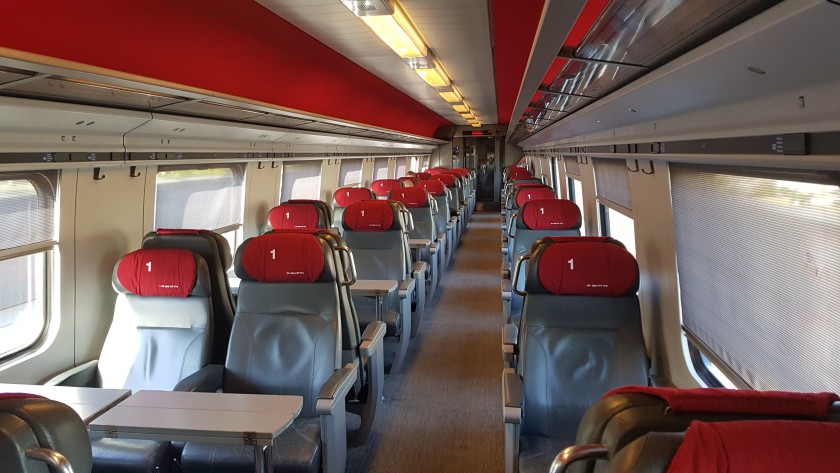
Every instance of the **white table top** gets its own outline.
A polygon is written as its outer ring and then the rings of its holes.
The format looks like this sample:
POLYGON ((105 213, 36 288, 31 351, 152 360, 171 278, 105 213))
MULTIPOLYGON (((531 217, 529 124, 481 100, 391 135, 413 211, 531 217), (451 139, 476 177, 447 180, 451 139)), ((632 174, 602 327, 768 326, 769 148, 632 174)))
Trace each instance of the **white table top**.
POLYGON ((267 446, 272 444, 273 440, 291 424, 302 408, 303 397, 293 396, 155 391, 140 391, 90 423, 91 436, 101 435, 105 437, 181 441, 200 441, 214 443, 267 446))
POLYGON ((398 280, 375 280, 359 279, 350 287, 353 295, 370 296, 378 296, 388 294, 397 289, 398 285, 398 280))
POLYGON ((107 389, 86 387, 52 386, 20 384, 0 384, 0 392, 14 392, 34 394, 59 402, 66 404, 79 414, 83 421, 88 424, 100 414, 130 396, 131 391, 127 389, 107 389))
POLYGON ((432 241, 429 239, 410 239, 408 240, 410 248, 428 248, 431 244, 432 241))

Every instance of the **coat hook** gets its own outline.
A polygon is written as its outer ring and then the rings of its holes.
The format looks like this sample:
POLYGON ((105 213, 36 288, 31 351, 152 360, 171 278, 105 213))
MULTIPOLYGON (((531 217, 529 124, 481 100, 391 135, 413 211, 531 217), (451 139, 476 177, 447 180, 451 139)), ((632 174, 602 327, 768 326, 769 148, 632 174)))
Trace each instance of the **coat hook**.
POLYGON ((104 179, 106 176, 103 174, 101 174, 101 168, 99 167, 95 167, 94 170, 93 178, 96 182, 97 181, 104 179))
POLYGON ((631 169, 628 165, 627 169, 629 172, 636 173, 640 171, 638 160, 634 160, 634 164, 635 168, 633 169, 631 169))
POLYGON ((142 174, 136 171, 137 166, 130 166, 130 177, 135 178, 133 177, 138 177, 142 174))
POLYGON ((272 161, 271 164, 271 168, 274 169, 279 167, 279 163, 275 161, 272 161))
POLYGON ((262 161, 258 161, 257 164, 257 169, 264 169, 265 166, 264 165, 262 161))
POLYGON ((654 162, 649 160, 650 170, 648 171, 644 169, 641 169, 642 173, 649 175, 653 175, 655 173, 654 166, 654 162))

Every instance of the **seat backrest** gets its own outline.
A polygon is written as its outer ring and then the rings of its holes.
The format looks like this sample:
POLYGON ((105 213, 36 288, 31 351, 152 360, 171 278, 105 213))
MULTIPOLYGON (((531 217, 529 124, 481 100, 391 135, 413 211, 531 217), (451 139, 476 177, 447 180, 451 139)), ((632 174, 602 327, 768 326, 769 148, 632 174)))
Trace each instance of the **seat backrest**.
POLYGON ((557 199, 540 199, 526 202, 519 210, 511 223, 511 228, 508 234, 510 261, 515 262, 522 256, 529 254, 532 244, 542 237, 549 236, 580 236, 581 216, 578 206, 573 201, 557 199))
POLYGON ((397 189, 402 187, 402 182, 396 179, 379 179, 381 180, 376 180, 371 183, 371 189, 376 196, 380 199, 386 199, 388 195, 393 189, 397 189))
POLYGON ((227 273, 232 265, 233 258, 228 241, 216 232, 204 230, 178 229, 159 229, 155 232, 150 232, 144 236, 141 246, 144 249, 182 249, 189 250, 203 258, 209 271, 212 308, 212 346, 211 363, 224 363, 236 306, 233 298, 227 273))
POLYGON ((432 173, 428 172, 418 172, 417 174, 418 180, 422 181, 425 180, 429 180, 433 177, 432 173))
POLYGON ((449 210, 449 196, 445 184, 441 181, 437 179, 431 179, 429 180, 422 180, 417 183, 417 187, 422 188, 429 192, 432 197, 435 201, 437 206, 437 211, 435 214, 435 225, 437 234, 445 233, 447 224, 450 218, 449 210))
POLYGON ((419 180, 419 179, 416 175, 414 176, 406 176, 400 177, 399 176, 398 181, 400 181, 403 187, 414 187, 419 180))
POLYGON ((271 233, 248 239, 237 250, 234 265, 237 277, 241 278, 237 311, 232 331, 228 356, 225 365, 224 392, 299 395, 305 398, 301 416, 314 417, 318 390, 341 364, 340 305, 337 283, 339 279, 330 244, 316 234, 297 233, 271 233))
POLYGON ((587 408, 609 390, 628 384, 648 384, 648 362, 641 326, 641 319, 637 295, 639 274, 635 259, 621 245, 579 237, 542 238, 534 245, 525 277, 525 293, 519 337, 519 359, 517 368, 526 388, 521 433, 573 439, 578 424, 587 408))
POLYGON ((354 255, 358 278, 363 279, 392 279, 400 281, 405 280, 410 271, 407 266, 406 237, 400 202, 382 201, 362 201, 351 205, 345 210, 344 227, 344 238, 354 255))
POLYGON ((118 294, 112 323, 103 346, 98 365, 103 387, 137 390, 171 390, 180 380, 209 363, 213 328, 210 278, 206 262, 201 256, 184 249, 141 249, 123 256, 117 263, 113 272, 112 285, 118 294))
POLYGON ((29 394, 3 393, 0 397, 0 467, 4 473, 28 473, 53 471, 43 462, 27 458, 26 450, 30 448, 42 448, 52 450, 64 456, 76 473, 91 472, 91 448, 85 425, 77 413, 65 404, 29 394))
POLYGON ((437 207, 436 202, 428 191, 421 187, 413 187, 409 188, 397 189, 391 191, 389 195, 389 200, 400 202, 407 208, 412 217, 414 227, 408 238, 429 239, 433 241, 437 238, 435 216, 435 211, 437 207))
POLYGON ((287 201, 287 203, 302 203, 309 204, 319 209, 323 214, 327 223, 332 222, 334 218, 333 215, 332 207, 324 201, 315 199, 292 199, 287 201))
POLYGON ((514 166, 507 169, 505 178, 505 182, 518 180, 521 179, 530 179, 532 176, 530 172, 526 169, 514 166))
POLYGON ((333 226, 341 230, 342 224, 343 212, 346 207, 355 202, 362 200, 376 200, 377 198, 370 189, 358 187, 344 187, 336 190, 333 196, 333 226))
POLYGON ((331 221, 321 205, 315 203, 324 204, 319 201, 288 201, 280 204, 269 211, 268 220, 272 230, 326 229, 331 221))
POLYGON ((515 189, 509 201, 509 208, 515 211, 519 209, 524 203, 531 200, 550 199, 557 199, 556 195, 554 191, 551 187, 545 186, 534 187, 526 186, 521 186, 515 189))

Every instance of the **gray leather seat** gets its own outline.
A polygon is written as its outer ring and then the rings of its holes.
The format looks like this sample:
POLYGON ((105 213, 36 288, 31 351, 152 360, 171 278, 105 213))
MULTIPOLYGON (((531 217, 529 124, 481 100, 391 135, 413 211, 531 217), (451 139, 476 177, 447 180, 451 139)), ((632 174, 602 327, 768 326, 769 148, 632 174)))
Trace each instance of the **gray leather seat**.
MULTIPOLYGON (((528 200, 513 217, 510 225, 507 254, 503 256, 502 273, 503 277, 502 286, 503 313, 508 323, 520 315, 522 306, 522 297, 512 291, 512 278, 504 279, 515 267, 521 257, 528 255, 533 244, 541 238, 548 236, 580 236, 581 217, 579 209, 573 201, 559 199, 528 200)), ((527 260, 524 260, 517 273, 523 275, 527 273, 527 260)), ((520 278, 517 282, 520 291, 524 290, 524 278, 520 278)))
POLYGON ((448 201, 448 205, 451 223, 454 230, 451 235, 453 252, 460 240, 462 227, 462 207, 455 176, 448 173, 442 173, 434 176, 435 179, 443 182, 450 194, 450 198, 448 201))
POLYGON ((0 469, 5 473, 46 473, 50 471, 71 471, 77 473, 89 473, 91 469, 91 449, 85 426, 78 414, 65 404, 26 394, 0 394, 0 469))
POLYGON ((345 208, 353 203, 363 200, 376 200, 376 196, 370 189, 359 187, 343 187, 336 190, 333 196, 333 216, 332 225, 341 232, 343 228, 342 226, 343 214, 345 208))
POLYGON ((397 179, 380 179, 372 182, 370 187, 372 191, 377 197, 377 199, 382 200, 387 200, 388 196, 392 190, 402 188, 402 182, 397 179))
MULTIPOLYGON (((407 230, 404 226, 401 212, 402 204, 388 201, 361 201, 350 205, 345 210, 343 222, 344 228, 344 238, 354 255, 358 278, 363 279, 396 280, 399 285, 398 289, 384 299, 381 312, 382 319, 387 325, 387 333, 385 341, 386 352, 393 352, 392 372, 399 370, 407 352, 412 324, 411 302, 416 291, 415 279, 410 276, 412 268, 408 268, 407 241, 407 230)), ((362 327, 376 320, 376 303, 372 297, 360 296, 352 296, 362 327)))
POLYGON ((231 327, 235 311, 235 301, 232 294, 227 272, 231 268, 233 259, 228 241, 218 233, 206 230, 176 229, 159 229, 155 232, 150 232, 144 236, 140 247, 146 249, 182 249, 189 250, 202 257, 207 265, 210 281, 210 287, 212 306, 212 346, 211 363, 223 363, 226 356, 231 327))
POLYGON ((268 221, 272 230, 297 230, 324 229, 328 228, 331 218, 324 212, 325 205, 320 201, 287 201, 269 210, 268 221))
POLYGON ((626 386, 612 391, 593 404, 584 415, 578 428, 575 445, 564 449, 555 459, 554 466, 557 471, 584 473, 603 470, 608 460, 646 432, 684 432, 693 421, 714 422, 768 420, 806 420, 826 422, 840 422, 840 397, 832 393, 790 393, 774 391, 737 390, 704 388, 694 389, 659 388, 643 386, 626 386))
MULTIPOLYGON (((140 249, 119 259, 113 274, 112 285, 118 293, 112 323, 99 358, 52 378, 47 384, 147 390, 172 390, 178 382, 207 364, 210 360, 213 332, 211 286, 208 268, 204 258, 186 249, 140 249)), ((173 455, 168 442, 109 439, 98 439, 93 442, 93 472, 122 472, 168 471, 173 455)))
POLYGON ((556 195, 554 191, 551 187, 541 184, 528 183, 524 184, 517 184, 514 188, 510 195, 506 200, 506 211, 503 229, 503 237, 507 237, 508 226, 511 221, 514 214, 518 213, 520 207, 526 202, 531 200, 550 199, 557 199, 556 195))
MULTIPOLYGON (((209 365, 180 383, 176 389, 187 391, 298 395, 304 398, 302 410, 293 424, 278 437, 272 451, 275 472, 343 472, 346 456, 346 427, 345 398, 357 378, 357 366, 350 363, 341 368, 341 344, 339 283, 350 283, 341 278, 329 243, 319 236, 306 233, 270 233, 246 240, 237 251, 234 264, 235 272, 241 279, 237 311, 232 330, 228 356, 225 365, 209 365)), ((206 444, 190 442, 184 448, 180 459, 183 472, 207 472, 254 471, 254 448, 206 444)))
MULTIPOLYGON (((440 249, 436 225, 435 216, 439 211, 436 202, 428 191, 421 187, 409 187, 390 191, 389 199, 402 203, 406 207, 412 218, 413 228, 409 235, 409 239, 425 239, 431 242, 430 247, 419 249, 416 253, 419 261, 425 261, 430 269, 430 276, 427 280, 426 289, 426 299, 428 300, 434 297, 439 280, 439 253, 440 249)), ((413 326, 413 332, 417 331, 413 326)))
POLYGON ((451 194, 442 181, 435 179, 418 181, 416 187, 424 189, 430 193, 435 202, 437 207, 437 211, 434 215, 435 219, 435 229, 438 241, 441 242, 443 254, 441 256, 440 268, 442 277, 445 267, 451 259, 451 255, 454 250, 454 227, 451 223, 451 217, 449 211, 449 202, 451 199, 451 194))
POLYGON ((525 280, 525 298, 518 338, 516 368, 506 368, 503 374, 506 454, 506 471, 545 472, 558 451, 573 443, 578 424, 586 409, 607 392, 624 384, 648 384, 648 363, 642 331, 637 291, 639 274, 635 259, 621 246, 610 239, 595 240, 583 237, 555 237, 542 239, 534 245, 525 280))

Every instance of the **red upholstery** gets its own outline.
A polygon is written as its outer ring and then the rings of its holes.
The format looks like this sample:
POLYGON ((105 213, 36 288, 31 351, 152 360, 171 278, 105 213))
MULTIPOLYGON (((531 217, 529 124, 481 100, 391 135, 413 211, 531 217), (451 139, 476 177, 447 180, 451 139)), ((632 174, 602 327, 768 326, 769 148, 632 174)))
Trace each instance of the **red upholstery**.
POLYGON ((637 263, 631 254, 618 245, 585 241, 579 242, 549 245, 541 254, 538 263, 537 274, 540 284, 552 294, 565 295, 584 295, 614 297, 633 294, 638 290, 639 272, 637 263))
POLYGON ((194 288, 197 276, 197 268, 195 258, 191 251, 183 249, 141 249, 125 255, 120 262, 117 271, 117 277, 121 285, 130 292, 143 296, 178 297, 187 297, 194 288))
POLYGON ((432 173, 428 172, 420 172, 418 173, 417 174, 418 180, 422 181, 423 180, 428 180, 432 179, 432 173))
POLYGON ((466 168, 453 168, 452 171, 458 174, 462 177, 467 178, 465 177, 469 177, 470 173, 470 171, 466 168))
POLYGON ((428 180, 422 180, 417 183, 417 188, 422 188, 426 190, 434 196, 441 196, 445 195, 446 191, 446 187, 444 183, 440 180, 436 179, 432 179, 428 180))
POLYGON ((364 200, 371 200, 375 198, 370 189, 364 188, 348 187, 338 188, 334 194, 334 199, 337 204, 342 207, 346 207, 353 203, 364 200))
POLYGON ((395 189, 389 195, 389 200, 394 200, 403 203, 408 208, 414 208, 427 207, 429 204, 429 193, 424 188, 418 187, 409 187, 411 188, 395 189))
POLYGON ((374 181, 371 185, 371 190, 378 196, 387 196, 391 190, 401 188, 402 184, 399 180, 395 179, 383 179, 374 181))
POLYGON ((416 176, 402 176, 404 177, 400 177, 396 180, 403 182, 409 181, 413 183, 417 183, 420 179, 416 176))
POLYGON ((555 243, 574 243, 585 242, 608 243, 616 245, 623 249, 626 249, 625 245, 618 240, 607 236, 552 236, 548 237, 544 237, 540 240, 549 240, 555 243))
POLYGON ((693 389, 659 388, 643 386, 625 386, 611 391, 605 395, 640 393, 662 398, 674 413, 705 413, 796 416, 818 419, 827 419, 832 402, 840 400, 840 396, 834 393, 807 393, 772 391, 736 390, 721 388, 701 388, 693 389))
POLYGON ((750 421, 707 423, 694 421, 689 428, 680 447, 670 465, 667 473, 746 473, 791 472, 825 473, 836 472, 840 466, 840 424, 805 421, 750 421))
POLYGON ((532 200, 549 199, 555 199, 557 198, 552 188, 548 187, 540 187, 530 188, 526 187, 521 189, 517 194, 516 201, 517 206, 521 207, 524 203, 532 200))
POLYGON ((535 230, 563 230, 580 228, 581 222, 581 217, 579 209, 575 203, 569 200, 561 199, 540 199, 530 201, 525 203, 520 210, 520 214, 523 222, 528 228, 535 230))
POLYGON ((352 204, 346 208, 343 217, 343 223, 345 228, 356 231, 381 232, 390 230, 394 224, 395 220, 391 206, 387 201, 372 201, 362 201, 352 204))
POLYGON ((183 234, 198 234, 203 233, 208 231, 206 230, 192 229, 168 229, 160 228, 155 232, 160 235, 183 234))
POLYGON ((435 176, 441 174, 441 170, 437 168, 430 168, 426 170, 426 173, 431 174, 429 175, 435 176))
POLYGON ((324 269, 324 253, 317 237, 311 234, 300 232, 281 232, 262 235, 246 241, 242 256, 242 266, 246 273, 256 281, 267 282, 313 282, 319 279, 324 269))
POLYGON ((445 186, 450 188, 455 186, 455 178, 453 175, 449 174, 439 174, 434 176, 434 178, 439 180, 444 183, 445 186))
POLYGON ((527 170, 523 168, 516 167, 511 169, 507 178, 512 181, 512 180, 523 179, 527 179, 532 177, 531 173, 527 170))
POLYGON ((321 228, 324 222, 319 222, 319 213, 317 208, 311 204, 305 203, 294 203, 286 202, 275 207, 270 211, 268 216, 269 222, 273 230, 302 229, 310 229, 321 228))

